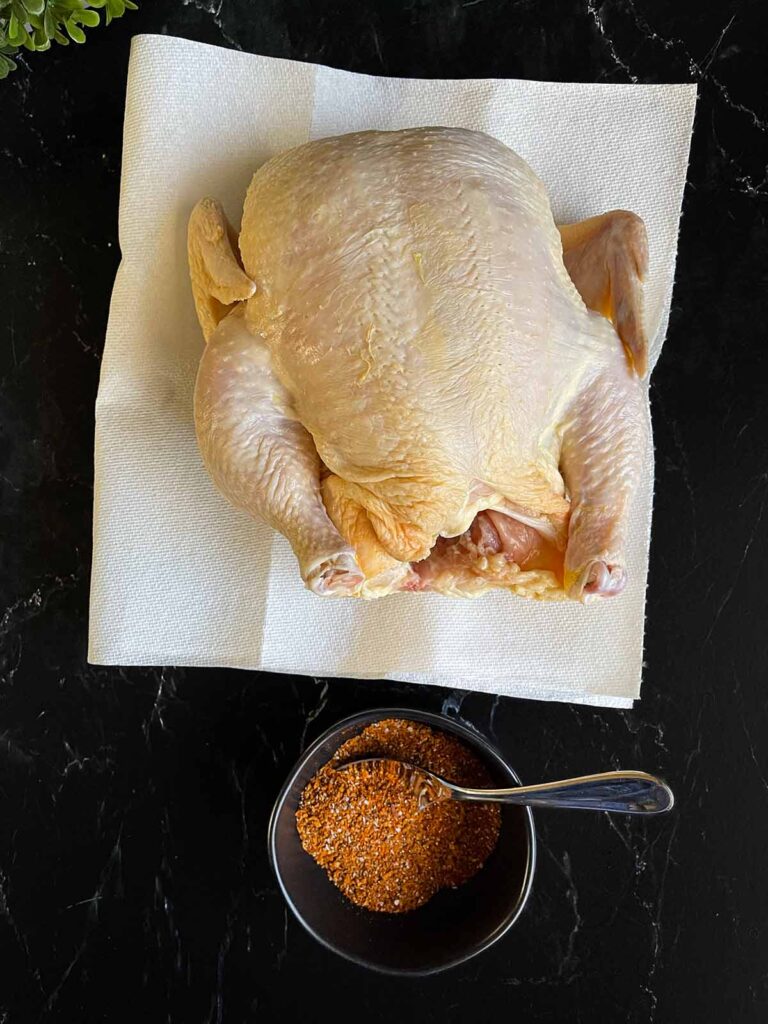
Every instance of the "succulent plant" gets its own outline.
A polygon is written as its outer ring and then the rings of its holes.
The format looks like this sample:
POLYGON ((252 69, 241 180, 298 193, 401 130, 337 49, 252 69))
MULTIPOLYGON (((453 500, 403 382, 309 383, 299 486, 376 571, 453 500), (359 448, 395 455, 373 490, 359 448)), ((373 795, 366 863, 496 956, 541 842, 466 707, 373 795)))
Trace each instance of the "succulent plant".
POLYGON ((137 10, 137 4, 132 0, 0 0, 0 79, 4 78, 17 66, 13 58, 22 48, 32 51, 48 50, 54 42, 67 46, 70 41, 80 44, 86 41, 86 30, 98 26, 101 20, 100 10, 104 10, 105 21, 108 25, 112 19, 122 16, 126 10, 137 10))

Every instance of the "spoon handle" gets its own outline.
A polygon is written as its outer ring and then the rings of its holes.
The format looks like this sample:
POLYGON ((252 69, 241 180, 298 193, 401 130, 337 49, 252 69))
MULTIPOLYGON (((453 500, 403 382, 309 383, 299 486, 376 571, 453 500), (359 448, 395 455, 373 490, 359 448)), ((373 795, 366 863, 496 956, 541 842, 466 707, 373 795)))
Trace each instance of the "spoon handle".
POLYGON ((652 815, 669 811, 674 803, 673 793, 664 781, 641 771, 613 771, 536 785, 492 790, 452 786, 453 798, 460 800, 482 800, 488 802, 606 811, 652 815))

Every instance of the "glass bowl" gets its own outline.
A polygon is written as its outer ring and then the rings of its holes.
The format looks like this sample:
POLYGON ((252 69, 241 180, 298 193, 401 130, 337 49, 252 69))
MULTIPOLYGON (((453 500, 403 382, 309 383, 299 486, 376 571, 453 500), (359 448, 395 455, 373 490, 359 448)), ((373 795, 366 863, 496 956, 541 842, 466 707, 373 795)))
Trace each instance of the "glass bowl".
POLYGON ((399 708, 382 708, 349 716, 326 731, 304 753, 286 781, 275 803, 268 829, 269 856, 281 890, 291 910, 308 932, 325 947, 362 966, 385 973, 419 975, 431 974, 460 964, 495 944, 514 924, 523 910, 531 890, 535 864, 536 842, 531 808, 503 805, 501 831, 497 847, 478 875, 455 889, 441 891, 422 907, 407 913, 393 915, 368 911, 349 902, 302 847, 294 818, 304 786, 342 743, 372 723, 388 718, 405 719, 423 723, 458 737, 485 762, 496 787, 520 784, 518 776, 497 750, 484 737, 448 717, 423 711, 399 708))

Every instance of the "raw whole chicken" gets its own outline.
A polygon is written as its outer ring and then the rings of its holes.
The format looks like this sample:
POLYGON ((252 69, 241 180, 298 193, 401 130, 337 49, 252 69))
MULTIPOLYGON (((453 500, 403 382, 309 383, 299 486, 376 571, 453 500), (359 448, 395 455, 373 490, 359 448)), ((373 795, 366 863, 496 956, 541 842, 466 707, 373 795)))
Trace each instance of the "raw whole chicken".
POLYGON ((615 211, 575 224, 555 226, 545 188, 525 162, 501 143, 480 132, 435 127, 389 132, 363 132, 308 143, 272 159, 255 174, 246 197, 239 243, 216 201, 204 198, 193 210, 189 227, 189 256, 194 299, 207 344, 199 369, 195 399, 196 430, 203 459, 216 484, 231 502, 280 531, 292 545, 305 585, 320 595, 376 597, 400 590, 472 595, 497 586, 529 597, 578 599, 619 594, 625 584, 624 547, 628 505, 641 466, 648 428, 642 286, 648 251, 643 222, 631 212, 615 211))

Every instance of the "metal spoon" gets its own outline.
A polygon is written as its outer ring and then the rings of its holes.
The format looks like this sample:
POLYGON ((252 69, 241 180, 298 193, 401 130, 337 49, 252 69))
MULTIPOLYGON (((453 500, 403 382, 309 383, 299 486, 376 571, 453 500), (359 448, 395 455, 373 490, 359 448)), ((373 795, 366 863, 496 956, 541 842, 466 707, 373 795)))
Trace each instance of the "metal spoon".
POLYGON ((663 780, 641 771, 613 771, 534 785, 500 789, 478 789, 457 785, 425 769, 400 759, 379 757, 362 757, 336 766, 339 771, 362 765, 378 765, 387 766, 405 775, 412 786, 417 797, 420 811, 432 803, 448 800, 490 802, 617 812, 651 815, 667 812, 673 807, 674 797, 670 788, 663 780))

